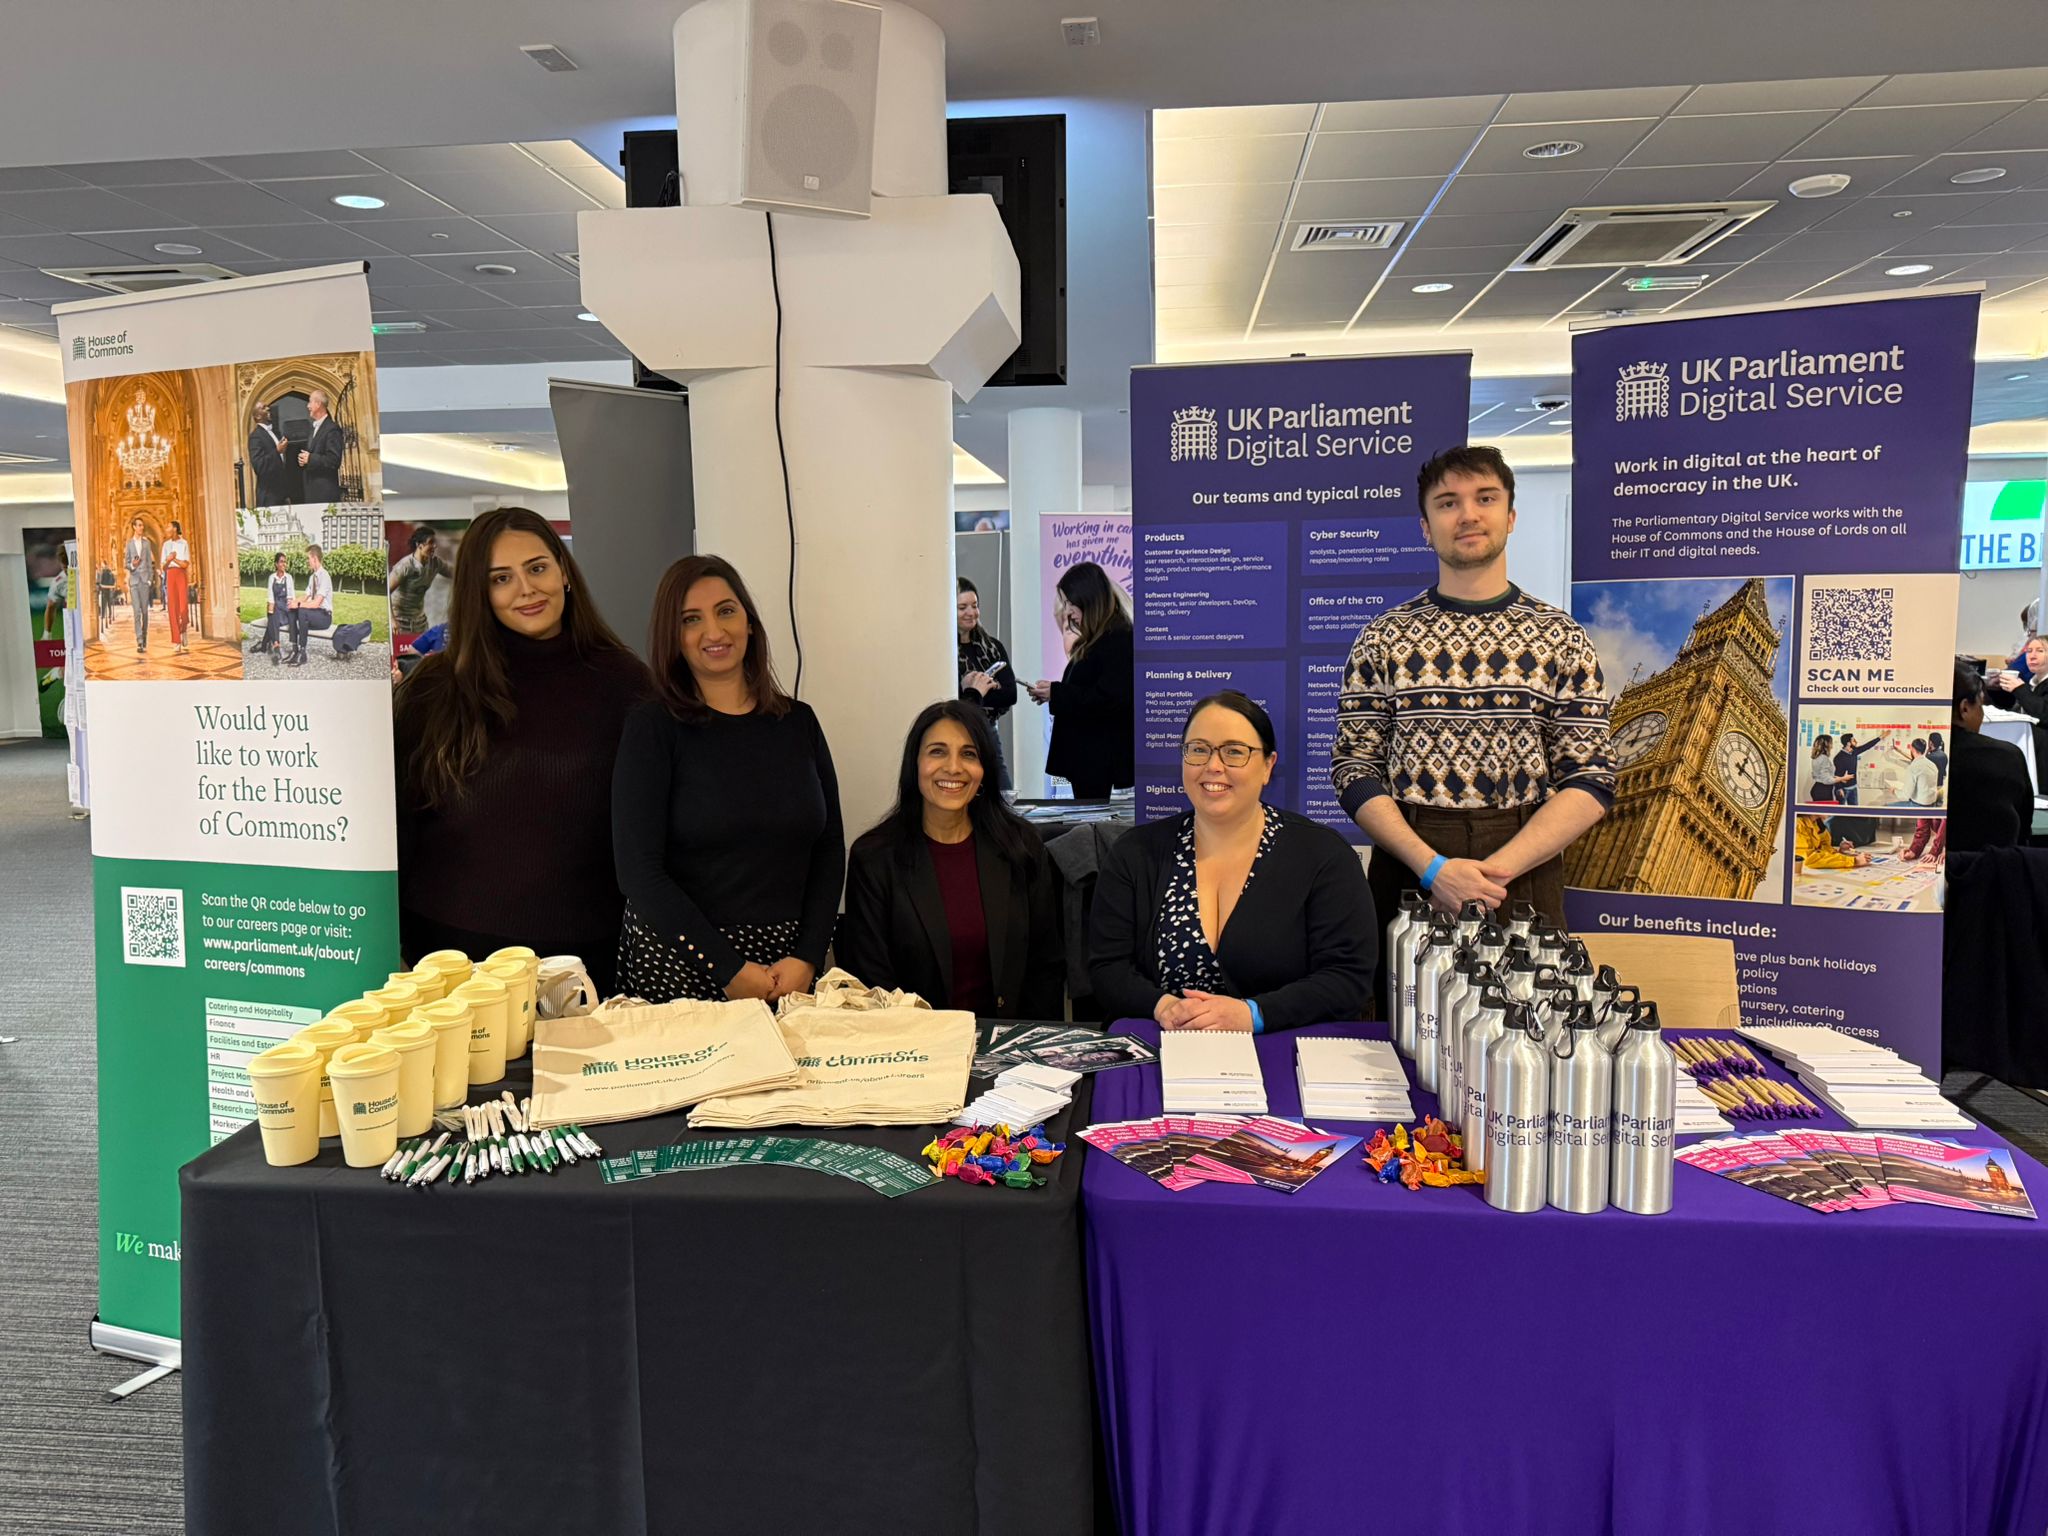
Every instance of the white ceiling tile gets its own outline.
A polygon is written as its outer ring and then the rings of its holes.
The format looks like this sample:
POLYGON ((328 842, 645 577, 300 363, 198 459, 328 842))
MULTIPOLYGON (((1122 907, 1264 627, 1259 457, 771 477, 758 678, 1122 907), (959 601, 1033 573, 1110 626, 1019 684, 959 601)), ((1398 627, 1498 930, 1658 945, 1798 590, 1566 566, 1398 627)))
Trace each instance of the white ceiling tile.
POLYGON ((352 229, 323 221, 243 230, 239 239, 272 257, 300 261, 310 265, 359 259, 375 261, 389 258, 394 254, 388 247, 352 229))
POLYGON ((2010 110, 2006 104, 1970 104, 1860 108, 1844 112, 1797 148, 1801 158, 1895 154, 1931 155, 1948 149, 1981 130, 2010 110))
POLYGON ((1405 100, 1326 103, 1320 125, 1323 131, 1364 131, 1389 129, 1453 127, 1477 127, 1488 122, 1505 98, 1499 95, 1486 95, 1405 100))
POLYGON ((2007 114, 1956 147, 1964 151, 2001 151, 2035 149, 2048 144, 2048 100, 2037 100, 2006 110, 2007 114))
POLYGON ((1905 227, 1910 232, 1950 222, 1986 204, 1996 193, 1951 188, 1946 194, 1926 194, 1912 198, 1887 194, 1856 197, 1847 195, 1831 201, 1838 210, 1822 222, 1828 228, 1880 228, 1905 227), (1894 220, 1894 215, 1904 211, 1909 217, 1894 220))
MULTIPOLYGON (((104 264, 128 259, 111 248, 70 234, 51 234, 0 238, 0 267, 54 268, 104 264)), ((30 295, 14 291, 12 278, 0 287, 18 299, 30 295)), ((71 297, 90 297, 89 293, 77 290, 71 297)))
POLYGON ((412 180, 418 174, 477 173, 526 169, 534 167, 535 161, 515 145, 503 143, 472 144, 360 150, 359 154, 373 165, 412 180))
POLYGON ((2048 233, 2048 225, 1987 225, 1921 229, 1909 232, 1906 240, 1892 249, 1899 260, 1911 260, 1921 256, 1930 259, 1961 255, 1985 255, 1998 254, 2022 245, 2035 232, 2048 233))
POLYGON ((1839 206, 1839 198, 1852 193, 1859 196, 1885 189, 1918 163, 1917 157, 1897 155, 1876 157, 1788 158, 1769 165, 1736 193, 1743 198, 1768 198, 1780 200, 1784 207, 1802 211, 1803 222, 1817 222, 1833 211, 1829 203, 1839 206), (1790 196, 1788 188, 1792 181, 1821 173, 1840 173, 1851 177, 1851 187, 1834 199, 1797 199, 1790 196))
POLYGON ((504 301, 478 287, 453 282, 424 285, 389 284, 380 281, 381 264, 372 268, 370 279, 374 308, 395 310, 477 308, 499 308, 504 301))
POLYGON ((484 256, 468 255, 429 256, 412 258, 412 265, 436 271, 461 282, 487 281, 500 288, 515 283, 522 284, 539 281, 556 281, 575 276, 568 269, 535 253, 528 251, 484 256), (510 265, 516 269, 510 274, 476 272, 477 266, 483 263, 510 265))
POLYGON ((2021 251, 1974 260, 1949 275, 1958 280, 2039 278, 2048 278, 2048 253, 2021 251))
MULTIPOLYGON (((47 305, 94 296, 93 292, 62 279, 50 277, 40 270, 8 269, 5 254, 0 252, 0 293, 19 299, 47 305)), ((109 251, 103 251, 100 255, 85 261, 52 261, 49 266, 83 265, 120 259, 109 251)), ((59 240, 72 240, 70 236, 53 236, 48 238, 59 240)))
POLYGON ((1295 222, 1374 218, 1414 219, 1426 211, 1442 184, 1436 177, 1303 182, 1299 187, 1287 214, 1295 222))
POLYGON ((92 240, 141 261, 154 263, 202 261, 219 263, 240 272, 247 263, 281 255, 214 232, 185 228, 171 228, 128 232, 106 232, 95 234, 92 240), (159 242, 200 246, 201 254, 197 257, 168 255, 153 249, 159 242))
POLYGON ((1673 117, 1658 125, 1626 159, 1625 164, 1636 167, 1703 165, 1768 160, 1784 156, 1831 118, 1827 110, 1673 117))
POLYGON ((1357 329, 1375 328, 1388 329, 1418 327, 1451 320, 1472 296, 1471 290, 1432 296, 1417 296, 1390 282, 1373 299, 1357 322, 1357 329))
POLYGON ((1886 190, 1901 195, 2025 187, 2048 171, 2048 147, 2021 151, 1963 152, 1939 155, 1896 179, 1886 190), (1960 188, 1950 180, 1955 174, 1989 165, 2003 167, 2008 174, 1997 182, 1960 188))
POLYGON ((1176 257, 1195 256, 1263 254, 1271 250, 1275 237, 1274 225, 1268 222, 1202 225, 1169 225, 1156 227, 1153 233, 1154 259, 1162 260, 1176 257))
POLYGON ((577 249, 577 232, 576 215, 572 213, 545 213, 524 215, 493 215, 482 221, 488 229, 528 249, 553 253, 570 252, 577 249))
POLYGON ((245 181, 326 176, 360 175, 373 172, 375 168, 351 150, 318 150, 295 152, 272 152, 206 157, 206 163, 245 181))
POLYGON ((586 167, 567 167, 557 169, 556 174, 604 208, 617 209, 626 207, 625 183, 620 175, 601 166, 593 165, 586 167))
POLYGON ((1669 111, 1685 96, 1688 86, 1657 87, 1522 93, 1511 94, 1498 117, 1504 123, 1576 123, 1604 119, 1658 117, 1669 111))
POLYGON ((1443 177, 1452 171, 1471 146, 1475 133, 1466 127, 1357 132, 1318 132, 1310 142, 1308 158, 1301 175, 1307 180, 1343 180, 1369 178, 1443 177))
POLYGON ((1701 256, 1710 256, 1717 261, 1739 263, 1759 258, 1778 246, 1795 231, 1781 231, 1775 234, 1737 234, 1725 236, 1702 251, 1701 256))
POLYGON ((1155 186, 1170 186, 1291 180, 1300 166, 1306 135, 1298 134, 1160 140, 1153 150, 1153 178, 1155 186))
POLYGON ((604 168, 600 162, 574 140, 523 141, 519 147, 541 163, 557 169, 576 169, 590 167, 604 168))
POLYGON ((55 169, 44 167, 0 167, 0 192, 74 188, 85 184, 55 169))
POLYGON ((1154 188, 1154 217, 1159 224, 1198 224, 1280 220, 1292 185, 1284 182, 1225 186, 1154 188))
POLYGON ((1270 246, 1237 254, 1161 258, 1154 263, 1154 284, 1161 288, 1225 284, 1250 280, 1256 282, 1263 273, 1270 255, 1270 246))
POLYGON ((1618 206, 1683 203, 1727 199, 1765 167, 1761 162, 1633 169, 1625 167, 1608 172, 1585 200, 1593 206, 1618 206))
POLYGON ((1248 308, 1258 291, 1262 274, 1255 274, 1245 279, 1226 282, 1157 287, 1154 291, 1154 308, 1160 311, 1241 306, 1248 308))
MULTIPOLYGON (((2048 226, 2031 226, 2035 228, 2043 228, 2045 232, 2037 238, 2024 241, 2016 248, 2022 251, 2029 252, 2048 252, 2048 226)), ((0 280, 0 286, 4 286, 4 280, 0 280)))
POLYGON ((1894 75, 1860 103, 1867 106, 1911 105, 2029 99, 2048 92, 2048 68, 2036 67, 1974 71, 1894 75))
POLYGON ((212 228, 227 228, 308 221, 318 217, 317 212, 295 206, 256 187, 239 181, 156 188, 137 188, 126 194, 160 212, 159 225, 168 220, 212 228))
POLYGON ((1254 134, 1307 132, 1316 114, 1315 104, 1253 106, 1156 110, 1152 116, 1154 139, 1235 136, 1254 134))
POLYGON ((1265 302, 1283 301, 1300 306, 1316 305, 1342 306, 1344 319, 1361 302, 1388 265, 1389 252, 1336 251, 1288 252, 1277 259, 1265 290, 1265 302))
POLYGON ((1252 327, 1253 335, 1261 337, 1341 335, 1346 329, 1348 321, 1323 319, 1304 321, 1291 321, 1283 318, 1267 319, 1262 316, 1252 327))
POLYGON ((1159 310, 1156 321, 1161 331, 1210 333, 1231 328, 1242 329, 1249 320, 1251 299, 1239 303, 1159 310))
POLYGON ((1563 171, 1532 174, 1474 174, 1469 171, 1454 177, 1435 210, 1448 215, 1484 214, 1546 210, 1554 214, 1587 199, 1606 172, 1597 168, 1581 171, 1563 171))
POLYGON ((0 214, 15 217, 59 232, 88 235, 100 231, 131 230, 161 227, 167 222, 161 214, 143 204, 114 193, 90 187, 0 193, 0 214))
POLYGON ((501 299, 505 303, 526 308, 547 307, 571 310, 566 318, 573 320, 573 310, 582 308, 580 279, 566 275, 558 278, 500 283, 480 278, 476 279, 474 286, 501 299))
POLYGON ((407 256, 476 254, 498 253, 518 248, 525 243, 474 220, 454 216, 438 218, 351 221, 349 228, 388 249, 407 256))
POLYGON ((1818 79, 1739 83, 1696 86, 1675 110, 1678 115, 1764 112, 1844 108, 1886 79, 1882 75, 1818 79))
POLYGON ((1519 258, 1527 247, 1526 242, 1522 244, 1418 250, 1411 248, 1403 253, 1395 276, 1404 287, 1426 281, 1449 280, 1466 289, 1468 298, 1473 289, 1472 278, 1494 276, 1519 258))
POLYGON ((599 206, 596 201, 548 170, 528 162, 520 168, 509 171, 419 174, 405 178, 424 192, 463 213, 481 217, 495 215, 525 215, 581 211, 599 206))
POLYGON ((1461 173, 1546 174, 1608 169, 1620 162, 1655 124, 1651 118, 1534 125, 1496 125, 1487 129, 1461 173), (1522 153, 1530 147, 1567 138, 1585 146, 1571 156, 1533 161, 1522 153))
POLYGON ((546 317, 546 312, 502 305, 491 309, 450 308, 437 311, 431 307, 421 310, 422 316, 437 325, 468 332, 508 332, 543 328, 551 323, 546 317))
POLYGON ((55 233, 49 226, 11 214, 0 213, 0 238, 38 234, 55 233))
POLYGON ((270 180, 261 183, 261 189, 293 205, 336 222, 352 222, 372 217, 384 219, 447 216, 452 209, 407 181, 387 173, 373 172, 361 176, 270 180), (374 209, 349 209, 333 203, 334 197, 343 195, 369 195, 383 200, 384 207, 374 209))
POLYGON ((1554 222, 1554 215, 1539 211, 1484 216, 1470 215, 1452 216, 1436 214, 1422 221, 1409 244, 1410 253, 1441 248, 1491 246, 1511 243, 1526 246, 1554 222))
POLYGON ((1981 207, 1950 222, 1955 225, 2018 224, 2048 223, 2048 190, 2014 192, 1990 199, 1981 207))
POLYGON ((1774 248, 1767 256, 1769 261, 1833 261, 1843 267, 1872 258, 1900 244, 1905 237, 1903 230, 1827 229, 1823 228, 1795 234, 1774 248))
POLYGON ((227 180, 226 174, 200 161, 185 159, 166 159, 67 165, 61 168, 65 174, 91 185, 104 188, 118 188, 227 180))

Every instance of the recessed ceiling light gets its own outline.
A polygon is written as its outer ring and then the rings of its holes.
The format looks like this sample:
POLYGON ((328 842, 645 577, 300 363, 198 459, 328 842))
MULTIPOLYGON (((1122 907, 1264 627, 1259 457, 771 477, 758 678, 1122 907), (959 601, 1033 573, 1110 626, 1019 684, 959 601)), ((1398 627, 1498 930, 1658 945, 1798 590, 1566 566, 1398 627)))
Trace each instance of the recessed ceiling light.
POLYGON ((1563 139, 1543 142, 1526 147, 1522 152, 1524 158, 1537 159, 1563 158, 1580 152, 1585 146, 1581 141, 1563 139))
POLYGON ((480 275, 495 276, 507 276, 516 275, 518 268, 509 264, 498 262, 486 262, 475 266, 474 271, 480 275))
POLYGON ((1986 166, 1957 172, 1949 178, 1951 185, 1976 185, 1995 181, 2003 178, 2007 173, 2004 167, 1986 166))
POLYGON ((442 241, 452 238, 447 232, 431 232, 429 238, 433 240, 442 241))
POLYGON ((203 254, 201 247, 189 243, 173 242, 160 242, 153 245, 153 250, 160 254, 177 257, 195 257, 203 254))
POLYGON ((1885 269, 1885 275, 1895 277, 1906 277, 1923 275, 1933 270, 1932 264, 1924 263, 1908 263, 1885 269))
POLYGON ((1432 281, 1413 285, 1411 292, 1418 294, 1433 294, 1451 291, 1454 285, 1448 282, 1432 281))
POLYGON ((599 323, 599 317, 595 314, 587 310, 581 311, 576 315, 576 319, 583 322, 592 323, 599 323))
POLYGON ((1702 287, 1707 281, 1707 274, 1658 274, 1627 279, 1622 286, 1633 292, 1688 291, 1702 287))
POLYGON ((2027 372, 2017 372, 2005 376, 2007 382, 2018 382, 2026 380, 2030 378, 2031 374, 2027 372))
POLYGON ((384 199, 369 194, 346 193, 333 196, 329 201, 338 206, 354 210, 374 210, 387 206, 384 199))
POLYGON ((1914 217, 1914 210, 1910 209, 1900 209, 1892 212, 1891 217, 1895 219, 1908 219, 1914 217))
POLYGON ((1788 191, 1795 197, 1806 199, 1824 198, 1836 195, 1850 186, 1851 178, 1845 173, 1821 173, 1796 179, 1788 184, 1788 191))

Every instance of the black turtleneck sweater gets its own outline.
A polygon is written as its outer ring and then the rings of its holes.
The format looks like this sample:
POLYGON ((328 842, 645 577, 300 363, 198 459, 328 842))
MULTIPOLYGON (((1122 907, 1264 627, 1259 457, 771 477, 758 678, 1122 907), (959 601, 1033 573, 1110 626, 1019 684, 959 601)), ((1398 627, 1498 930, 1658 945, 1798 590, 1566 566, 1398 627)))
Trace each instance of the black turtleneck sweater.
POLYGON ((606 993, 610 990, 623 902, 615 876, 611 839, 613 767, 626 714, 652 687, 639 659, 623 651, 580 657, 566 634, 539 642, 502 629, 499 634, 517 712, 511 723, 493 728, 487 758, 453 803, 428 809, 408 773, 421 711, 433 707, 434 686, 398 710, 396 729, 402 947, 409 962, 436 948, 457 947, 477 958, 495 948, 523 943, 541 954, 578 954, 606 993))

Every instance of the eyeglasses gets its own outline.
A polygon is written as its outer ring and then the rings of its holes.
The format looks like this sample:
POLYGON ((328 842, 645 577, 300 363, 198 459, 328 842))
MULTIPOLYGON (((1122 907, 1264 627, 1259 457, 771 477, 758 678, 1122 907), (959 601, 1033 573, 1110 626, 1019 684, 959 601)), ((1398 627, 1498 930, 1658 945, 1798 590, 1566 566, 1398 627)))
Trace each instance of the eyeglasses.
POLYGON ((1199 767, 1207 764, 1212 756, 1219 757, 1228 768, 1243 768, 1251 761, 1257 749, 1239 742, 1230 742, 1214 746, 1205 741, 1195 740, 1184 743, 1182 753, 1184 764, 1199 767))

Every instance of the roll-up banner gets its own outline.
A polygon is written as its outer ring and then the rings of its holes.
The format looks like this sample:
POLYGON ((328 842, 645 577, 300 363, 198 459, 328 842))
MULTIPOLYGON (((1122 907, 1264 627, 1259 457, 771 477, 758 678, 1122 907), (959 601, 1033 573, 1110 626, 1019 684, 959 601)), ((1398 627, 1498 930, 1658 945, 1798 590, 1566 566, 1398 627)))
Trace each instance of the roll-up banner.
POLYGON ((1598 648, 1610 690, 1617 795, 1610 813, 1567 852, 1568 916, 1575 931, 1711 937, 1732 941, 1744 1022, 1826 1024, 1891 1047, 1933 1075, 1940 1069, 1941 879, 1962 496, 1970 423, 1978 296, 1948 293, 1629 324, 1574 337, 1573 611, 1598 648))
POLYGON ((380 983, 398 964, 388 605, 385 593, 376 391, 366 279, 360 263, 58 306, 81 563, 95 600, 79 605, 90 750, 98 1027, 100 1292, 96 1342, 149 1359, 155 1342, 173 1359, 179 1322, 179 1166, 254 1118, 242 1065, 340 1000, 380 983))
POLYGON ((1277 723, 1280 762, 1266 799, 1365 841, 1330 790, 1329 769, 1344 665, 1357 632, 1373 616, 1434 583, 1437 564, 1422 532, 1415 478, 1423 462, 1466 439, 1470 391, 1469 353, 1149 367, 1134 369, 1131 390, 1136 630, 1135 767, 1140 821, 1184 811, 1178 744, 1188 707, 1204 694, 1235 687, 1264 705, 1277 723))

